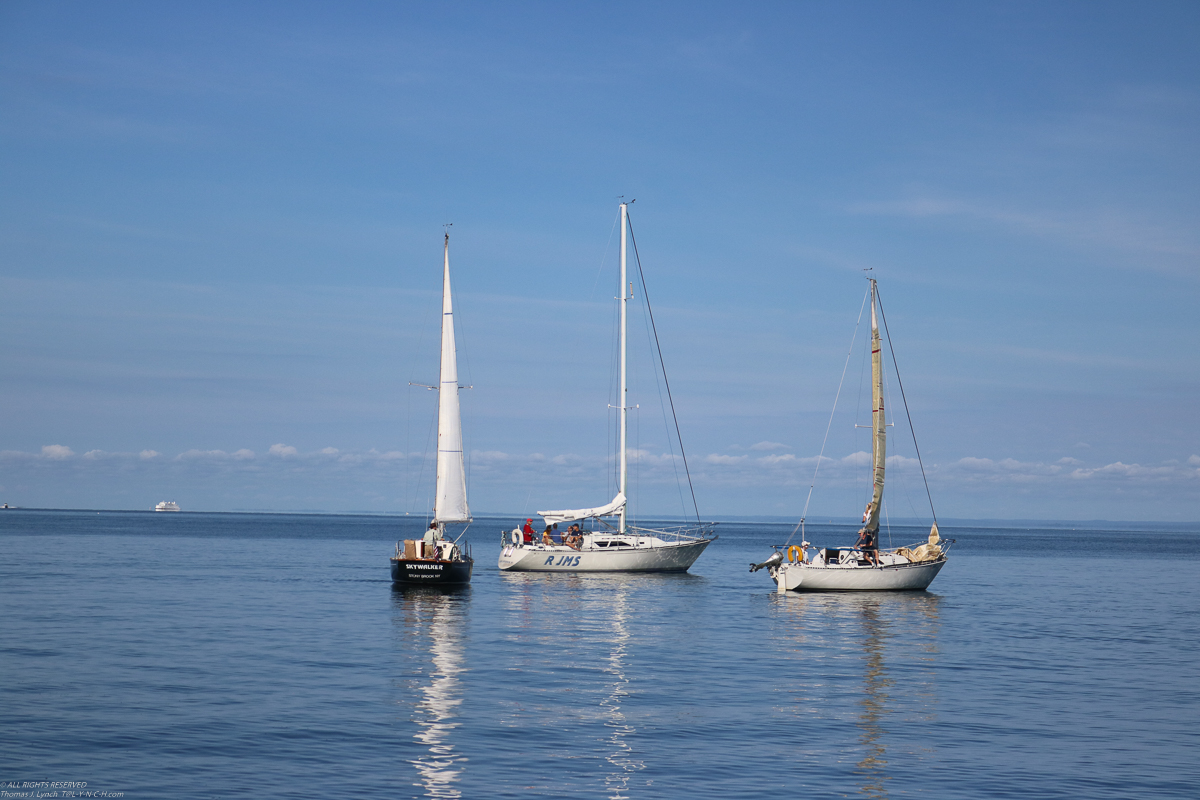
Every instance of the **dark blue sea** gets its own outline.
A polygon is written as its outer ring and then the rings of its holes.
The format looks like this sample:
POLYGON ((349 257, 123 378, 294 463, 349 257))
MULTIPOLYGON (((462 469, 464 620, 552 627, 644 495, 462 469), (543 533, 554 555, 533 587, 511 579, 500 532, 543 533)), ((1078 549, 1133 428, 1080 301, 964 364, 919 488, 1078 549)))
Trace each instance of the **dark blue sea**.
MULTIPOLYGON (((0 782, 77 782, 87 787, 27 790, 140 798, 742 798, 1200 798, 1200 534, 1177 528, 1120 531, 942 526, 942 535, 957 538, 949 563, 927 593, 777 596, 767 575, 746 570, 791 532, 786 525, 728 523, 688 575, 502 574, 495 568, 502 520, 477 520, 467 535, 478 563, 469 590, 393 590, 387 567, 395 539, 416 536, 424 522, 396 517, 9 511, 0 511, 0 782)), ((820 544, 850 543, 849 527, 838 532, 809 528, 809 539, 820 544)), ((927 530, 892 531, 897 540, 921 540, 927 530)))

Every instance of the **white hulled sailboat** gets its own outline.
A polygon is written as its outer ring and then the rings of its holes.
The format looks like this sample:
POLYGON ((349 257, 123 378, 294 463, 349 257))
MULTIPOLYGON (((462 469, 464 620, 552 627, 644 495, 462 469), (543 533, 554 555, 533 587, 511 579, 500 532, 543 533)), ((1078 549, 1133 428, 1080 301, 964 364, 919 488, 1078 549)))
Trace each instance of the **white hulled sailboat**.
POLYGON ((804 517, 798 526, 802 533, 802 543, 796 547, 777 546, 774 554, 762 563, 751 565, 751 572, 766 568, 776 583, 778 591, 848 591, 925 590, 946 563, 948 550, 953 541, 940 539, 935 515, 927 542, 886 550, 877 548, 886 468, 886 426, 883 384, 882 344, 876 310, 879 305, 877 284, 873 277, 870 281, 872 398, 872 458, 873 494, 864 514, 863 526, 859 531, 859 543, 852 547, 827 547, 810 552, 811 544, 803 539, 804 517))
POLYGON ((462 584, 470 581, 473 564, 468 548, 446 538, 445 533, 447 523, 470 523, 471 517, 467 502, 457 366, 448 253, 448 232, 444 241, 443 299, 441 331, 441 357, 439 386, 436 489, 433 520, 423 539, 397 541, 396 552, 391 559, 392 582, 406 584, 462 584))
POLYGON ((538 511, 547 526, 576 522, 592 524, 592 530, 582 530, 575 543, 542 543, 540 536, 533 542, 525 542, 520 530, 502 533, 502 548, 498 564, 500 570, 571 572, 685 572, 716 537, 708 526, 650 529, 627 524, 628 463, 627 444, 629 406, 627 384, 627 305, 630 295, 627 270, 628 203, 620 203, 620 214, 619 379, 618 409, 619 417, 619 487, 616 495, 608 504, 594 508, 538 511), (615 525, 607 520, 616 517, 615 525))

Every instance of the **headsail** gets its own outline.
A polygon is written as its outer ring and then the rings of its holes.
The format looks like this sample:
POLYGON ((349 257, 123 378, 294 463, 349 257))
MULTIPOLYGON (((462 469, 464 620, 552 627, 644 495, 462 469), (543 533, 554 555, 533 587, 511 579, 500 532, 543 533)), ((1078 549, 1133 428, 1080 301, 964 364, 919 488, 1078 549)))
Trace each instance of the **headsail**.
POLYGON ((437 474, 434 519, 438 523, 470 521, 470 512, 467 504, 456 353, 448 255, 448 233, 445 240, 440 379, 439 388, 437 474))
POLYGON ((872 384, 873 473, 874 480, 873 494, 865 522, 865 530, 872 531, 878 530, 885 475, 886 449, 886 424, 884 406, 882 368, 881 342, 876 313, 876 282, 871 278, 871 350, 872 384))
POLYGON ((624 494, 619 492, 613 500, 607 505, 595 508, 571 510, 543 511, 537 512, 539 516, 543 517, 547 525, 586 519, 615 515, 623 512, 626 505, 626 498, 624 494))

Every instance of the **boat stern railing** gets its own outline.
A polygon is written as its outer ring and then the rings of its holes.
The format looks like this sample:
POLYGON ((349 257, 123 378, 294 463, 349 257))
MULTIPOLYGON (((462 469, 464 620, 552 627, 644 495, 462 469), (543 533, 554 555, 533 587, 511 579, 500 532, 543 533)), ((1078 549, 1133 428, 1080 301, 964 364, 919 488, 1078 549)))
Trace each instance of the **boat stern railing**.
POLYGON ((633 536, 650 536, 673 544, 706 540, 710 541, 718 538, 715 529, 716 523, 701 523, 697 525, 686 525, 657 528, 634 526, 629 526, 626 531, 633 536))

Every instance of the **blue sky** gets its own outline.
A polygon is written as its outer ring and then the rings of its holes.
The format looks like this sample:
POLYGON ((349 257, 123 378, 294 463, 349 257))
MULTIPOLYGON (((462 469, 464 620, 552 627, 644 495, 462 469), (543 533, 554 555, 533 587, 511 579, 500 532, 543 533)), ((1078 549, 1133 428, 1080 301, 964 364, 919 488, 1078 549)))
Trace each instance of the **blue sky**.
MULTIPOLYGON (((1200 8, 1191 3, 466 4, 82 4, 6 2, 0 15, 0 500, 23 506, 142 508, 171 497, 188 509, 424 511, 429 504, 431 394, 407 385, 435 378, 442 223, 451 222, 464 403, 472 508, 507 513, 607 501, 616 198, 629 197, 702 514, 795 516, 802 508, 864 289, 863 268, 878 277, 938 513, 945 517, 1200 520, 1200 435, 1193 426, 1200 367, 1193 342, 1200 268, 1200 8)), ((653 376, 644 353, 635 357, 636 509, 647 515, 681 509, 653 376)), ((842 416, 835 418, 812 514, 851 517, 862 507, 864 438, 853 427, 862 364, 852 358, 842 416)), ((889 499, 898 517, 924 513, 918 484, 898 427, 889 499)))

